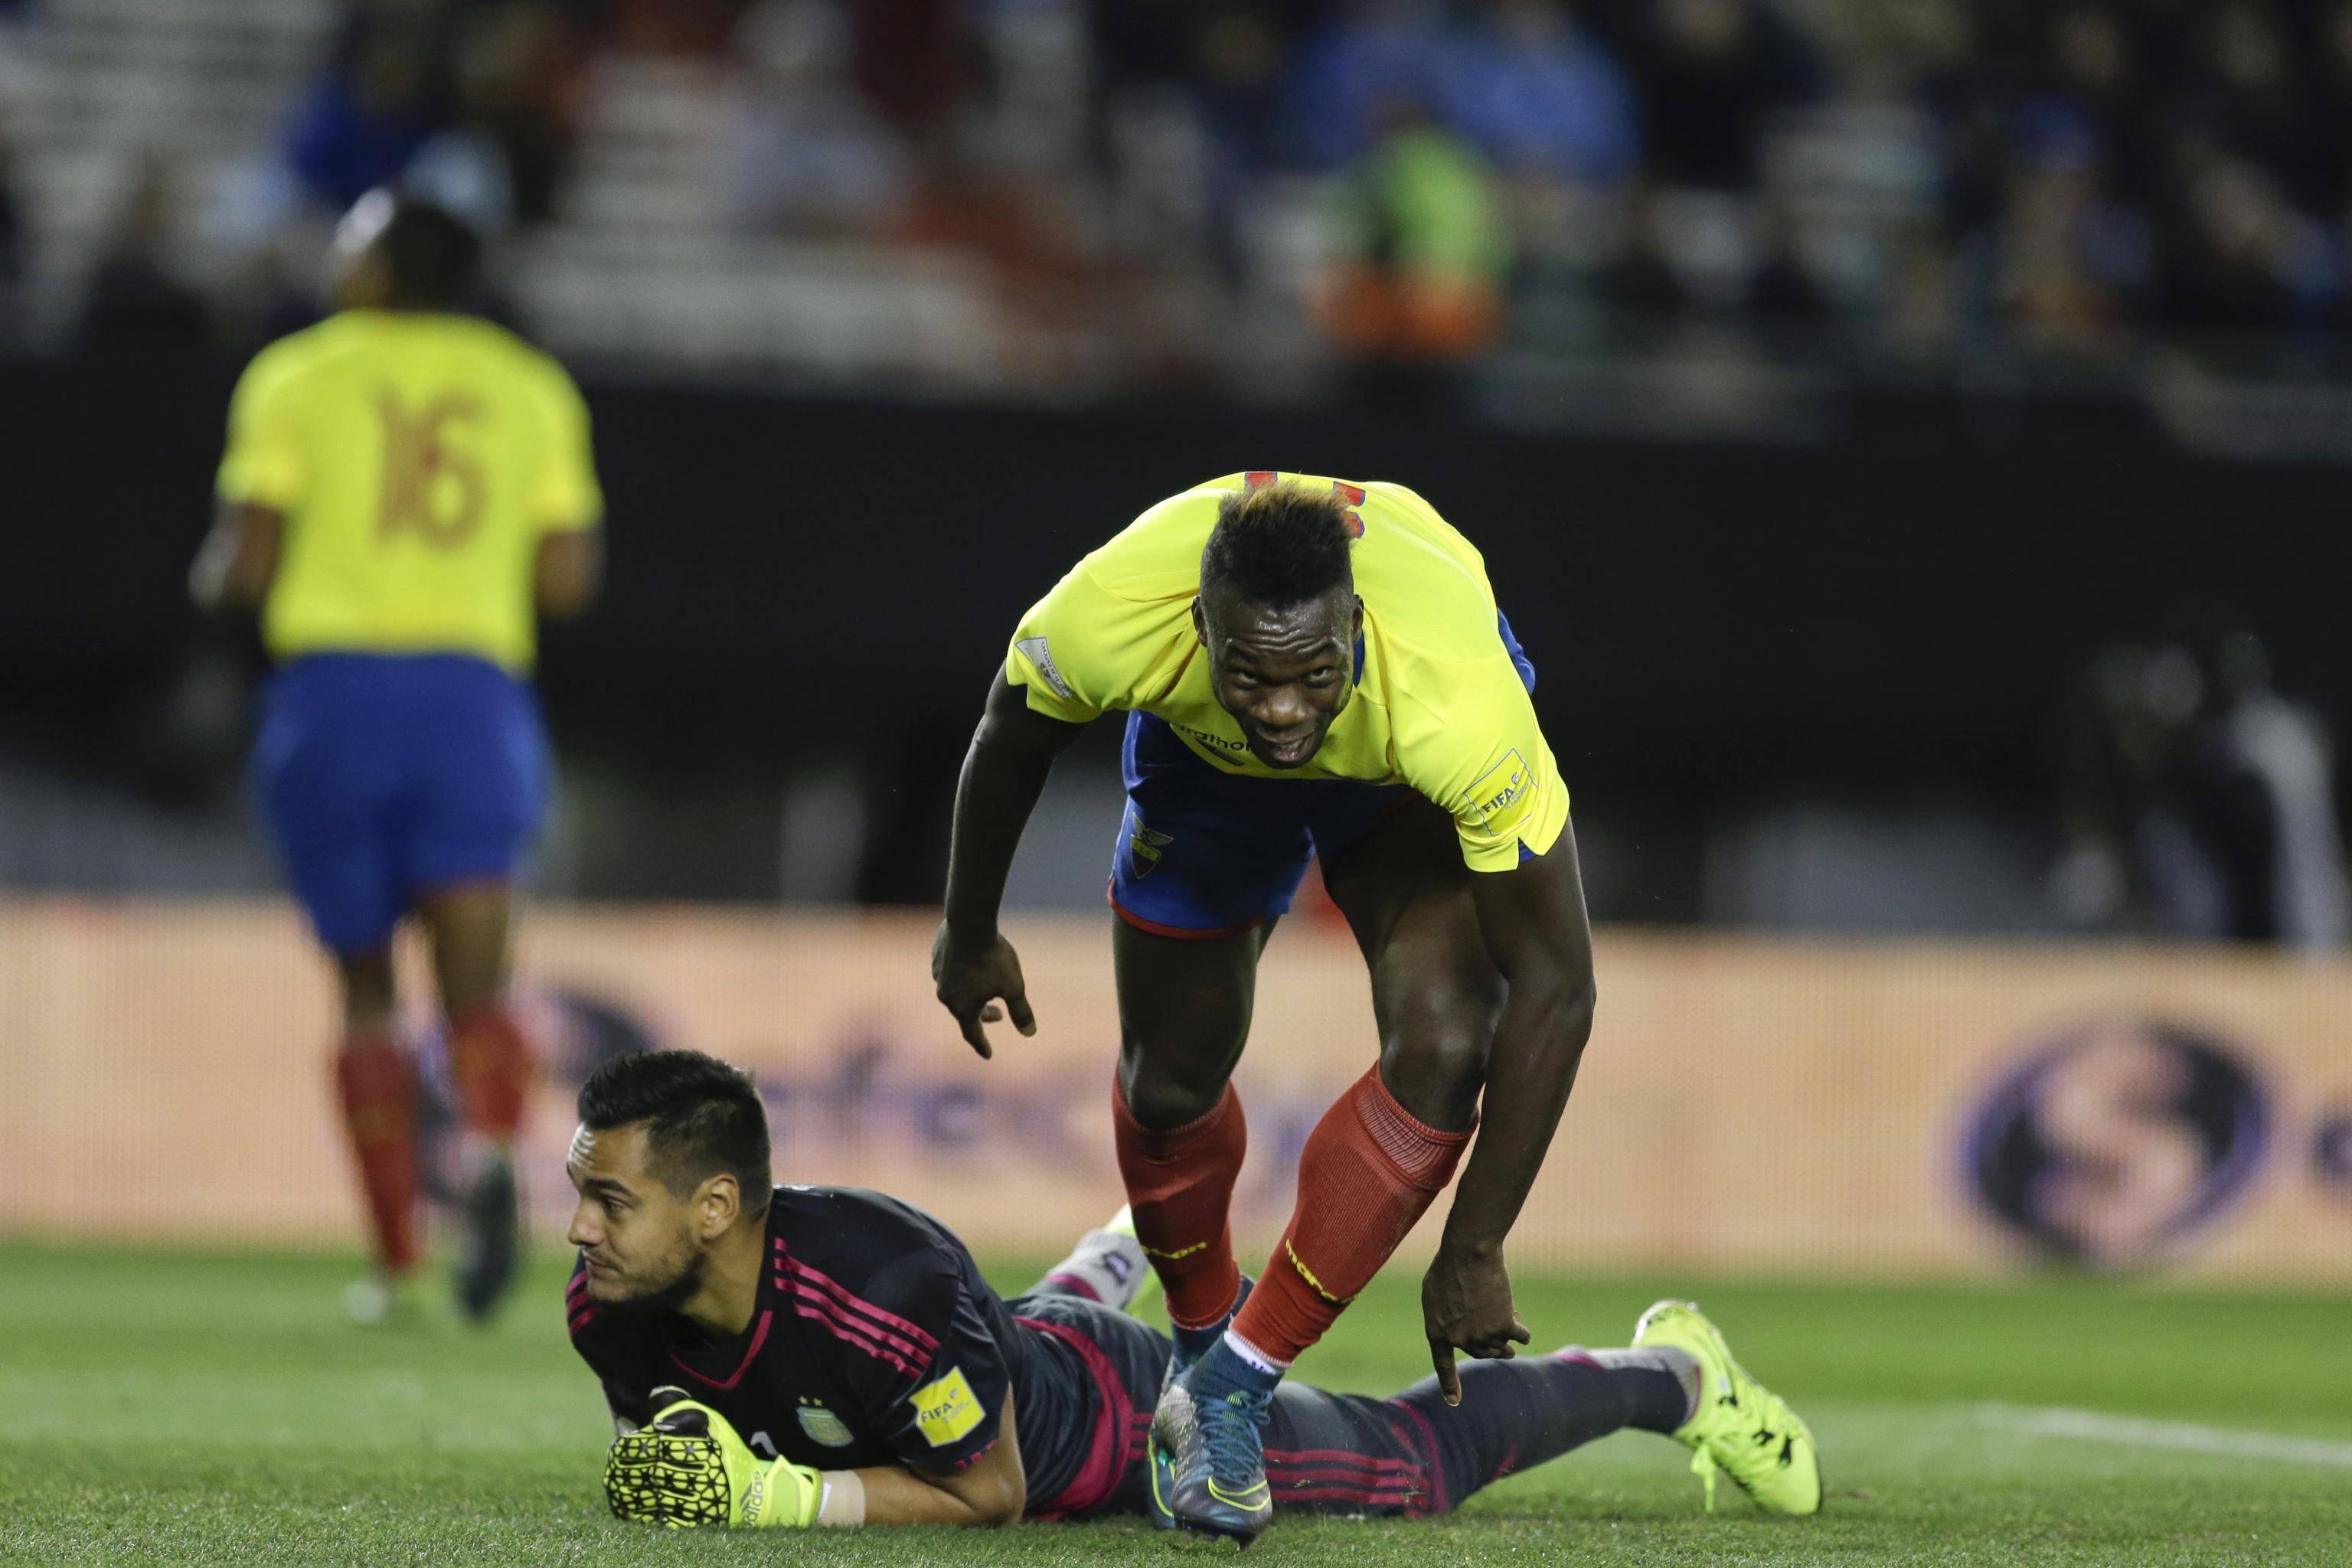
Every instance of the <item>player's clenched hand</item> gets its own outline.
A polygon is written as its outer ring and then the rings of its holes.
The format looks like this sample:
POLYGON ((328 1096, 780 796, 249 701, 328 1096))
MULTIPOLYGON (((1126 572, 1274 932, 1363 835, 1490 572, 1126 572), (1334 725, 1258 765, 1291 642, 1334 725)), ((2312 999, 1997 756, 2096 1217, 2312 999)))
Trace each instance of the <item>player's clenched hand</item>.
POLYGON ((982 1058, 992 1058, 992 1049, 982 1025, 1000 1022, 1008 1016, 1021 1036, 1034 1037, 1036 1026, 1026 998, 1021 966, 1013 946, 1000 933, 984 945, 958 942, 950 927, 943 921, 934 944, 932 968, 939 1000, 954 1016, 963 1037, 982 1058))
POLYGON ((1516 1345, 1530 1343, 1532 1335, 1517 1316, 1509 1278, 1499 1254, 1456 1253, 1442 1246, 1423 1282, 1425 1331, 1443 1394, 1449 1405, 1459 1405, 1462 1389, 1454 1359, 1456 1349, 1475 1358, 1513 1358, 1516 1345))
POLYGON ((782 1458, 766 1461, 751 1451, 721 1414, 688 1397, 682 1390, 667 1386, 654 1390, 655 1418, 647 1426, 615 1439, 608 1456, 604 1488, 614 1516, 630 1521, 677 1528, 714 1525, 752 1527, 805 1527, 814 1521, 824 1495, 819 1472, 782 1458))

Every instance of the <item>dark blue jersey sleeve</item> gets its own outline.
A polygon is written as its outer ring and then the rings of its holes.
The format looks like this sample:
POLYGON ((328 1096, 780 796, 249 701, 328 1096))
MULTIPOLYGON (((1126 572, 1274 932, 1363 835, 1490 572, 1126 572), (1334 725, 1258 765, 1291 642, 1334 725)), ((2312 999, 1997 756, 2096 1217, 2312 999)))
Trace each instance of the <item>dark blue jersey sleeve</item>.
POLYGON ((969 1273, 952 1252, 932 1242, 893 1256, 863 1278, 837 1279, 804 1263, 794 1271, 801 1300, 820 1315, 821 1326, 844 1343, 843 1371, 857 1399, 861 1426, 911 1468, 940 1472, 961 1468, 996 1443, 1012 1376, 984 1301, 976 1299, 969 1273))

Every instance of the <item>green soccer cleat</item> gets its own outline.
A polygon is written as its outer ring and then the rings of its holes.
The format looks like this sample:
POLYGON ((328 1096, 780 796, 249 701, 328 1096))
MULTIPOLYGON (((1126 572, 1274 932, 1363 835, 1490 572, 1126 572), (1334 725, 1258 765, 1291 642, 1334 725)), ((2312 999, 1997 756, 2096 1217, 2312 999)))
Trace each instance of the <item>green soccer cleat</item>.
POLYGON ((1267 1527, 1273 1513, 1270 1487, 1265 1473, 1260 1427, 1267 1422, 1273 1395, 1236 1390, 1219 1399, 1196 1403, 1187 1384, 1180 1381, 1162 1393, 1149 1441, 1153 1520, 1158 1526, 1231 1538, 1244 1547, 1267 1527))
POLYGON ((1786 1515, 1810 1515, 1820 1511, 1822 1495, 1817 1448, 1807 1425, 1781 1400, 1750 1377, 1731 1356, 1721 1331, 1691 1302, 1671 1299, 1656 1302, 1639 1319, 1633 1342, 1634 1348, 1673 1347, 1692 1355, 1702 1373, 1695 1415, 1673 1436, 1695 1451, 1692 1470, 1705 1480, 1707 1510, 1713 1510, 1716 1472, 1720 1468, 1763 1509, 1786 1515))

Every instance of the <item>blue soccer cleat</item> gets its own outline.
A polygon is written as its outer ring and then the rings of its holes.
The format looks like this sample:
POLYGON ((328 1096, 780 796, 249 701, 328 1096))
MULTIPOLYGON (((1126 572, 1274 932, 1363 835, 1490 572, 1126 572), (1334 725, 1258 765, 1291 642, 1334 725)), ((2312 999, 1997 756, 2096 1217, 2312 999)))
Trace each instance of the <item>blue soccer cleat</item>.
POLYGON ((1269 1421, 1273 1393, 1234 1389, 1196 1396, 1190 1377, 1173 1383, 1160 1399, 1150 1443, 1153 1522, 1160 1526, 1230 1538, 1245 1546, 1268 1526, 1273 1513, 1270 1486, 1265 1472, 1262 1429, 1269 1421))

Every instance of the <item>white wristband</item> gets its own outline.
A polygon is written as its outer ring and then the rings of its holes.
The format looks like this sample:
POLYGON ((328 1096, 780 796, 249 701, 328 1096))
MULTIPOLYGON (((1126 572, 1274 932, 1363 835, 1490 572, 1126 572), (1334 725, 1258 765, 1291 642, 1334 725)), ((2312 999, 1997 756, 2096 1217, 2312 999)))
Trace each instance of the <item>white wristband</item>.
POLYGON ((823 1488, 820 1505, 814 1522, 820 1526, 862 1526, 866 1520, 866 1492, 862 1479, 853 1470, 822 1472, 823 1488))

